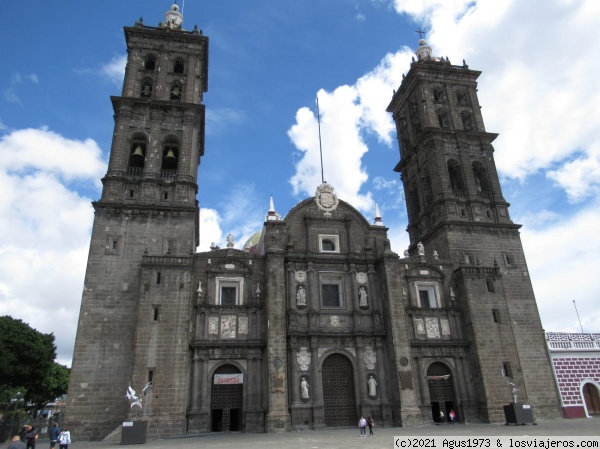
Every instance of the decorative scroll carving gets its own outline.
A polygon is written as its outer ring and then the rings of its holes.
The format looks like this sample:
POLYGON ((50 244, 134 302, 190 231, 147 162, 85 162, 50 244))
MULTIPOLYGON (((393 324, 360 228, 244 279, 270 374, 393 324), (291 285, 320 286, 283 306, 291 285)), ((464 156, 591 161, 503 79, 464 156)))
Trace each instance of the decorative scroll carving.
POLYGON ((208 331, 209 335, 218 335, 218 324, 219 320, 218 317, 209 317, 208 320, 208 331))
POLYGON ((332 315, 330 318, 330 325, 333 327, 341 327, 341 322, 340 317, 336 315, 332 315))
POLYGON ((238 322, 239 330, 238 328, 238 333, 242 335, 247 335, 248 333, 248 326, 249 320, 248 322, 248 317, 239 317, 238 322))

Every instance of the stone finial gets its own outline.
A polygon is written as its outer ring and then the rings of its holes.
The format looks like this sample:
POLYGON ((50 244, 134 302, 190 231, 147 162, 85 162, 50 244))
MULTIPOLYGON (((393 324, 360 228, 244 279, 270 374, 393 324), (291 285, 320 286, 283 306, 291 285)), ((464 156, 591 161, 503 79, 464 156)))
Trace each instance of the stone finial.
POLYGON ((382 216, 378 206, 378 204, 376 201, 375 206, 375 218, 374 225, 377 226, 384 226, 384 224, 382 220, 382 216))

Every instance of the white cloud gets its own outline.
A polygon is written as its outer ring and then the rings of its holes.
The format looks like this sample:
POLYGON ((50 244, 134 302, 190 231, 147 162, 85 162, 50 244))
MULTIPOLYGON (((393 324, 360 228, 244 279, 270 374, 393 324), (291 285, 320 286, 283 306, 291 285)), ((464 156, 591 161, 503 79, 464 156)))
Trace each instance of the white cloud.
POLYGON ((600 227, 600 204, 595 203, 574 215, 555 220, 553 226, 536 230, 534 217, 523 221, 522 239, 541 317, 546 331, 558 331, 581 332, 573 305, 575 299, 585 332, 600 332, 600 312, 598 308, 598 292, 600 288, 600 278, 591 274, 596 270, 600 245, 600 235, 597 231, 600 227))
POLYGON ((572 202, 579 202, 591 196, 597 196, 600 192, 600 153, 598 145, 592 145, 587 153, 569 162, 564 163, 559 169, 548 171, 548 177, 565 189, 569 197, 572 202))
POLYGON ((215 209, 201 208, 200 211, 200 243, 198 248, 198 252, 202 252, 209 251, 212 243, 221 242, 223 239, 223 233, 220 227, 220 218, 218 213, 215 209))
POLYGON ((0 152, 7 156, 0 159, 0 168, 9 172, 24 174, 33 170, 38 170, 50 173, 65 180, 83 179, 92 180, 99 185, 99 178, 105 172, 106 164, 101 158, 102 152, 96 142, 90 139, 82 141, 67 139, 45 128, 40 129, 24 129, 14 131, 0 138, 0 152))
POLYGON ((39 82, 39 79, 37 75, 38 74, 33 73, 26 76, 30 81, 36 84, 40 83, 39 82))
MULTIPOLYGON (((410 60, 410 54, 407 49, 393 54, 386 55, 375 69, 358 79, 355 86, 340 86, 330 93, 321 90, 318 94, 321 119, 324 177, 326 181, 333 185, 339 198, 343 199, 364 212, 371 211, 374 206, 371 192, 361 193, 361 189, 368 179, 368 174, 362 162, 363 157, 368 150, 363 138, 363 133, 372 133, 382 142, 388 145, 392 143, 391 135, 395 129, 391 118, 385 110, 393 90, 399 83, 403 68, 407 67, 410 60)), ((317 118, 311 110, 305 107, 297 111, 296 122, 288 132, 289 137, 302 155, 296 165, 296 172, 290 181, 296 195, 314 195, 316 187, 321 183, 321 172, 317 118)))
POLYGON ((573 2, 538 0, 528 2, 484 0, 473 1, 465 0, 445 1, 395 0, 396 11, 410 14, 418 21, 424 21, 430 25, 429 43, 438 55, 448 56, 455 62, 466 59, 471 68, 484 70, 479 95, 488 131, 502 133, 495 146, 503 149, 495 154, 499 170, 505 174, 522 179, 539 169, 546 169, 577 152, 587 153, 597 137, 588 124, 600 122, 600 91, 596 86, 596 75, 600 68, 600 59, 587 56, 600 54, 600 29, 596 26, 600 17, 600 4, 593 0, 573 2))
POLYGON ((105 162, 100 159, 101 153, 95 142, 70 140, 48 130, 25 129, 13 131, 0 139, 0 204, 0 314, 22 319, 41 332, 56 334, 59 363, 70 364, 88 251, 93 212, 90 199, 82 197, 67 185, 67 181, 76 179, 93 185, 105 170, 105 162))
POLYGON ((102 66, 100 70, 100 73, 107 77, 109 80, 119 86, 122 86, 124 76, 125 72, 125 68, 127 63, 127 55, 121 55, 119 56, 115 56, 107 63, 102 66))

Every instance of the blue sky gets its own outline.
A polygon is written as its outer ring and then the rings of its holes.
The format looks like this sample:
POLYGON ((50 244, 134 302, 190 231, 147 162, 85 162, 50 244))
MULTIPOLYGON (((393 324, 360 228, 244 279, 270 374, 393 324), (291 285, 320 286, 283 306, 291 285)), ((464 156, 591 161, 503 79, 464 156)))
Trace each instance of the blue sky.
MULTIPOLYGON (((598 264, 600 249, 600 144, 598 139, 600 92, 596 84, 600 66, 600 1, 518 0, 321 0, 317 1, 267 0, 180 0, 186 30, 197 24, 210 39, 205 155, 199 170, 199 199, 201 207, 201 251, 214 242, 224 246, 227 233, 234 234, 237 248, 261 226, 272 194, 277 211, 283 215, 300 200, 313 195, 320 179, 315 97, 319 97, 326 180, 334 186, 339 197, 353 204, 371 221, 377 200, 395 252, 401 254, 408 245, 406 214, 400 180, 392 170, 400 158, 393 123, 385 109, 408 67, 419 37, 414 31, 421 26, 435 54, 482 71, 478 92, 487 131, 501 134, 494 143, 496 162, 513 221, 523 224, 522 238, 544 328, 549 331, 580 331, 574 300, 585 332, 600 332, 600 312, 598 264)), ((22 319, 41 331, 56 333, 59 361, 70 365, 94 212, 89 202, 99 198, 113 131, 111 95, 120 95, 125 56, 123 26, 130 26, 142 16, 146 25, 156 26, 170 6, 169 0, 78 2, 32 0, 26 3, 2 2, 0 9, 6 19, 0 31, 0 231, 0 313, 22 319)))

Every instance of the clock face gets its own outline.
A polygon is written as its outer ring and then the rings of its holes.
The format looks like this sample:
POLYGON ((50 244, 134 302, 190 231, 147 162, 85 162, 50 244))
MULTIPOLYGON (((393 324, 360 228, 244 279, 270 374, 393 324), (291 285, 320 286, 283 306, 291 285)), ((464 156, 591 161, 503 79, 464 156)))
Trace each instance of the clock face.
POLYGON ((303 271, 296 271, 295 276, 297 282, 304 282, 306 279, 306 273, 303 271))

